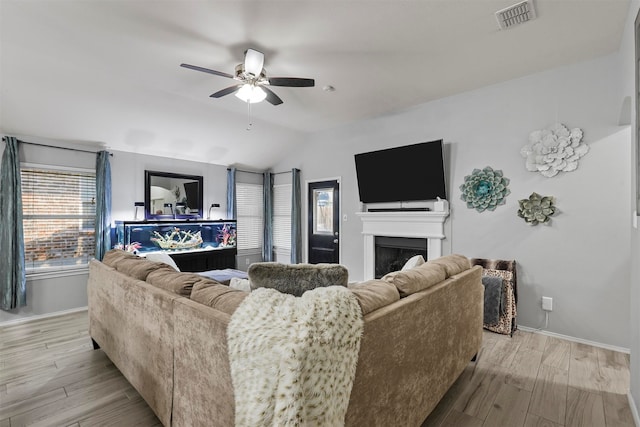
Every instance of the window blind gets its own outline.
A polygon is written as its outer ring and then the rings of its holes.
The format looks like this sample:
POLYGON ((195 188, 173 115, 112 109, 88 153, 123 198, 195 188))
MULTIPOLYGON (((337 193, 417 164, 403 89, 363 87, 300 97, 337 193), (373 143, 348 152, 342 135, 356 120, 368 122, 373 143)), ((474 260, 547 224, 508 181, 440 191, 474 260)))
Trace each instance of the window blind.
POLYGON ((25 244, 25 265, 27 269, 40 269, 64 266, 86 264, 93 257, 95 248, 95 172, 68 170, 63 168, 49 169, 45 167, 22 167, 21 172, 24 238, 25 244))
POLYGON ((264 227, 263 208, 263 190, 262 185, 243 183, 236 183, 237 219, 237 244, 238 250, 249 249, 261 250, 263 242, 263 231, 264 227))

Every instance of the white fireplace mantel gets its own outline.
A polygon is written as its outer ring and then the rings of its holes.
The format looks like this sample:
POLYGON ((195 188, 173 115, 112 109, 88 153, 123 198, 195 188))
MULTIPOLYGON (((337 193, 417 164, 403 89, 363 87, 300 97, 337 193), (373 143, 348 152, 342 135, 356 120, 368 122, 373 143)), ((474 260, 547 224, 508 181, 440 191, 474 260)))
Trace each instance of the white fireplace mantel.
POLYGON ((445 237, 444 230, 444 223, 449 214, 448 210, 440 212, 428 211, 398 211, 364 212, 355 213, 362 221, 362 233, 364 237, 364 280, 374 279, 375 273, 375 236, 416 238, 426 238, 428 242, 427 249, 427 259, 434 259, 442 256, 442 242, 445 237))

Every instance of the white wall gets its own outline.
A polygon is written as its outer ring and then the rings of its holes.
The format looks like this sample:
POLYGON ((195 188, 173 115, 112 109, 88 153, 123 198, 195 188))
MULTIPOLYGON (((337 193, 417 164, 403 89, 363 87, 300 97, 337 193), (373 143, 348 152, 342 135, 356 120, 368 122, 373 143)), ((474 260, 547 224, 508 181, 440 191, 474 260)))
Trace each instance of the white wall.
MULTIPOLYGON (((360 210, 353 157, 355 153, 443 138, 448 149, 448 191, 452 212, 448 227, 449 239, 446 243, 451 251, 473 257, 515 259, 519 266, 519 323, 531 327, 541 326, 544 318, 539 299, 544 295, 554 298, 554 310, 550 317, 549 331, 617 346, 629 347, 629 244, 630 202, 629 129, 618 127, 619 103, 615 93, 618 60, 614 55, 537 74, 428 103, 397 114, 352 124, 341 128, 315 134, 297 151, 275 166, 276 171, 299 166, 303 181, 333 176, 342 176, 342 210, 349 218, 342 223, 342 261, 350 270, 350 281, 363 278, 363 264, 361 226, 354 213, 360 210), (550 125, 557 120, 569 126, 582 128, 591 151, 582 159, 577 171, 549 179, 527 171, 520 151, 530 132, 550 125), (501 169, 511 181, 507 203, 493 212, 480 213, 468 209, 460 197, 459 185, 473 169, 486 166, 501 169), (531 227, 516 215, 519 200, 535 192, 556 197, 558 210, 550 226, 531 227)), ((402 165, 389 164, 381 173, 391 173, 402 165)))
POLYGON ((172 158, 145 155, 141 154, 113 151, 114 155, 111 159, 112 179, 112 220, 134 220, 134 201, 144 201, 144 176, 145 170, 149 170, 203 176, 203 215, 206 219, 208 209, 212 203, 220 203, 220 212, 226 212, 226 166, 181 160, 172 158))
MULTIPOLYGON (((631 256, 630 306, 630 338, 631 360, 631 394, 634 400, 636 408, 640 410, 640 261, 640 232, 637 227, 629 225, 631 244, 630 252, 631 256)), ((626 97, 635 98, 635 54, 634 31, 634 20, 640 9, 640 0, 632 0, 630 6, 628 17, 625 27, 620 51, 619 80, 621 87, 618 98, 622 101, 626 97)), ((636 187, 636 178, 638 173, 636 159, 638 158, 636 149, 637 145, 635 130, 637 128, 635 103, 631 102, 631 127, 630 136, 632 143, 629 157, 631 165, 632 175, 630 196, 632 203, 635 203, 636 187)))

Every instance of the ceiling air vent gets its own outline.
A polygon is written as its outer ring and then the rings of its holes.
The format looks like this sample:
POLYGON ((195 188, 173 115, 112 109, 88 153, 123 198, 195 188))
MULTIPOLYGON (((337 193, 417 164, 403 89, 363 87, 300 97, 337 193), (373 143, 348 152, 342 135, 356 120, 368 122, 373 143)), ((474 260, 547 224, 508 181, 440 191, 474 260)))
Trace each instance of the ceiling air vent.
POLYGON ((507 29, 511 27, 531 20, 536 18, 535 8, 534 10, 533 0, 525 0, 496 12, 496 16, 500 29, 507 29))

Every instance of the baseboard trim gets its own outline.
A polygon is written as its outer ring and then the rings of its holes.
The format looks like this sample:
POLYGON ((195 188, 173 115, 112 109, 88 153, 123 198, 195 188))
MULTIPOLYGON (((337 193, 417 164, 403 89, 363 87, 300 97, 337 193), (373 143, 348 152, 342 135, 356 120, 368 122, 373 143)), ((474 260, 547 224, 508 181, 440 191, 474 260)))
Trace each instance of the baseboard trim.
POLYGON ((88 310, 88 306, 84 306, 67 310, 31 316, 0 322, 0 327, 10 326, 33 321, 38 320, 56 317, 88 310))
POLYGON ((623 353, 630 354, 630 349, 622 347, 601 343, 584 339, 556 333, 544 330, 532 328, 526 326, 518 325, 518 329, 527 332, 531 332, 554 337, 570 341, 589 345, 623 353))
POLYGON ((634 420, 636 427, 640 427, 640 417, 637 406, 636 406, 635 402, 631 393, 627 393, 628 398, 630 407, 634 420))

